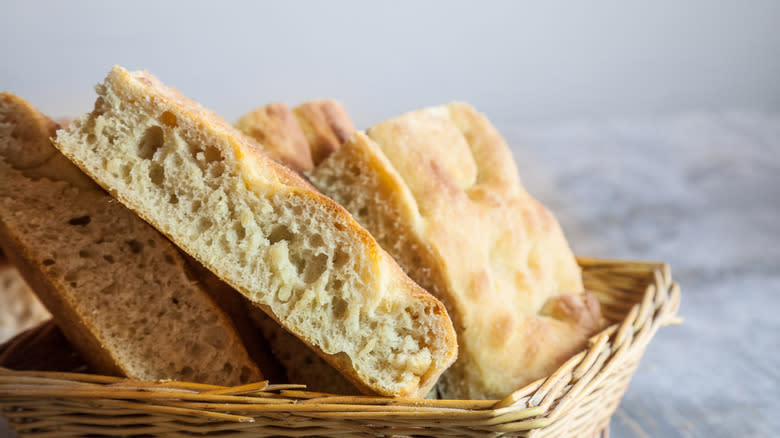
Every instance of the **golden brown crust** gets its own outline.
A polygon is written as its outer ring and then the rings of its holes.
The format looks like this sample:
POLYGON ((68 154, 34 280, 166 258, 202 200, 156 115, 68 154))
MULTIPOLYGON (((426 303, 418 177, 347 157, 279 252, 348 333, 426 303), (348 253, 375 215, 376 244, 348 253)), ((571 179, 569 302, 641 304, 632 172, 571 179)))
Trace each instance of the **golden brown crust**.
POLYGON ((235 124, 236 128, 259 143, 267 154, 272 158, 300 172, 310 171, 314 167, 308 144, 292 111, 284 103, 272 103, 242 116, 235 124))
POLYGON ((550 298, 539 312, 539 314, 559 320, 581 328, 587 333, 593 333, 602 326, 604 322, 601 318, 600 313, 600 304, 596 296, 592 293, 587 292, 581 296, 569 294, 563 294, 550 298))
POLYGON ((356 130, 351 120, 341 104, 334 100, 317 100, 307 102, 296 107, 293 111, 308 142, 314 166, 316 166, 336 150, 349 138, 353 135, 356 130))

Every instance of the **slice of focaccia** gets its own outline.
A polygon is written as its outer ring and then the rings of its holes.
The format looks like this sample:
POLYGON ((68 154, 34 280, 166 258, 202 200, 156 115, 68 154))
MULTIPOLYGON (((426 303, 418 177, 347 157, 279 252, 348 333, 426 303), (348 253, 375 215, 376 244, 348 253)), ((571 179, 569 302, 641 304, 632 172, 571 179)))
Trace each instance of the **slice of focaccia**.
POLYGON ((469 105, 457 103, 413 112, 385 121, 350 139, 308 175, 314 185, 346 208, 402 266, 409 276, 445 303, 457 330, 460 350, 458 361, 442 377, 440 390, 447 398, 500 398, 536 379, 544 377, 586 344, 587 338, 601 325, 600 308, 594 296, 584 293, 580 270, 553 215, 522 188, 509 148, 493 126, 469 105))
POLYGON ((0 96, 0 244, 11 261, 51 313, 66 336, 97 371, 143 380, 174 379, 229 385, 241 384, 262 379, 262 375, 249 357, 232 324, 203 289, 196 285, 177 250, 167 239, 103 191, 52 146, 49 139, 55 133, 56 125, 21 98, 3 92, 0 96))
POLYGON ((364 392, 388 395, 424 395, 456 357, 457 347, 452 324, 443 305, 409 279, 366 230, 359 226, 346 210, 318 192, 295 173, 268 158, 258 147, 213 113, 162 84, 147 72, 132 73, 115 66, 97 90, 99 95, 93 112, 76 119, 67 131, 59 131, 55 143, 60 150, 121 201, 151 223, 181 247, 308 344, 364 392))

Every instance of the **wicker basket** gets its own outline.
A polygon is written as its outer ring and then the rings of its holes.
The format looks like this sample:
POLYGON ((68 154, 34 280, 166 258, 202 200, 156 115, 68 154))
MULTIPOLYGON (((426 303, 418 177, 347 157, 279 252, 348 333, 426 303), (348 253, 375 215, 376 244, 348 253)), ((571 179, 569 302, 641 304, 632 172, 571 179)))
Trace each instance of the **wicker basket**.
MULTIPOLYGON (((0 367, 0 406, 10 426, 22 436, 53 437, 93 435, 114 436, 153 435, 176 436, 210 435, 245 436, 271 435, 288 436, 358 436, 375 435, 585 437, 606 435, 610 417, 616 408, 647 345, 659 327, 676 323, 680 297, 679 288, 671 279, 668 266, 658 263, 612 261, 580 258, 586 287, 597 294, 606 317, 614 324, 592 338, 588 349, 574 356, 550 376, 521 388, 502 400, 434 400, 332 395, 308 392, 300 385, 273 385, 263 382, 235 387, 226 387, 180 382, 143 382, 92 374, 34 371, 16 371, 0 367)), ((16 342, 24 342, 31 336, 21 336, 16 342)))

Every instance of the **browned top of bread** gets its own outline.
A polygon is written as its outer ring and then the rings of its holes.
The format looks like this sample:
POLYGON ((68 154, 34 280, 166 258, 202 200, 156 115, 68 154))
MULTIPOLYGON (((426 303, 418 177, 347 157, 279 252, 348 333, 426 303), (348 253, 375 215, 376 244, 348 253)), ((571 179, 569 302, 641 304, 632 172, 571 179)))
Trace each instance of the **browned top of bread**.
POLYGON ((446 303, 458 331, 460 359, 442 379, 445 396, 461 398, 498 398, 550 372, 583 344, 600 322, 598 303, 584 294, 580 271, 554 215, 522 189, 510 150, 495 128, 469 105, 458 103, 411 112, 388 120, 354 136, 309 175, 312 182, 333 199, 343 204, 403 266, 410 276, 446 303))
POLYGON ((300 172, 308 172, 341 146, 355 131, 355 127, 341 104, 334 100, 315 100, 299 105, 292 112, 283 103, 273 103, 257 109, 241 117, 235 124, 236 128, 258 142, 263 151, 276 160, 300 172))
POLYGON ((298 106, 293 110, 310 147, 314 166, 319 164, 342 145, 356 130, 350 118, 341 104, 337 101, 329 99, 308 101, 298 106))
POLYGON ((168 236, 182 248, 307 343, 363 391, 389 395, 424 395, 457 355, 454 331, 443 305, 411 281, 373 239, 344 209, 320 193, 295 173, 268 158, 257 146, 213 113, 162 84, 146 72, 131 73, 116 66, 97 89, 99 97, 94 111, 75 120, 67 131, 59 131, 55 143, 59 149, 120 200, 168 236))
POLYGON ((241 117, 235 124, 236 128, 263 145, 263 150, 272 158, 285 164, 300 172, 311 170, 314 166, 307 141, 299 127, 295 115, 284 103, 273 103, 253 111, 241 117))

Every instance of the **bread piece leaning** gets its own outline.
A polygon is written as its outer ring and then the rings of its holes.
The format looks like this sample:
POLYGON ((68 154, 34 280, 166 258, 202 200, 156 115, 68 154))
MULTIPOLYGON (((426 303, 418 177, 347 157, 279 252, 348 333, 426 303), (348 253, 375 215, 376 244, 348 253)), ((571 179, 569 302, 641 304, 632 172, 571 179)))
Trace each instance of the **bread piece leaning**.
POLYGON ((457 103, 408 113, 381 123, 354 136, 307 175, 314 185, 345 207, 401 265, 409 276, 445 303, 458 332, 460 355, 454 366, 441 377, 440 391, 446 398, 489 399, 500 398, 534 380, 547 375, 586 344, 588 338, 601 324, 599 304, 593 295, 584 293, 579 267, 554 216, 522 188, 510 150, 495 128, 469 105, 457 103))
POLYGON ((99 95, 93 112, 76 119, 67 131, 59 131, 54 144, 119 200, 159 229, 192 256, 239 291, 309 345, 364 392, 400 396, 424 395, 457 356, 454 328, 443 305, 409 279, 347 211, 318 192, 295 173, 268 158, 257 146, 219 117, 161 83, 150 74, 114 67, 97 90, 99 95))
POLYGON ((263 379, 261 373, 249 357, 232 324, 203 289, 193 281, 178 250, 157 231, 113 199, 54 148, 48 138, 55 134, 56 125, 21 98, 3 92, 0 96, 0 245, 34 291, 52 314, 66 336, 97 371, 142 380, 174 379, 225 385, 235 385, 263 379))

